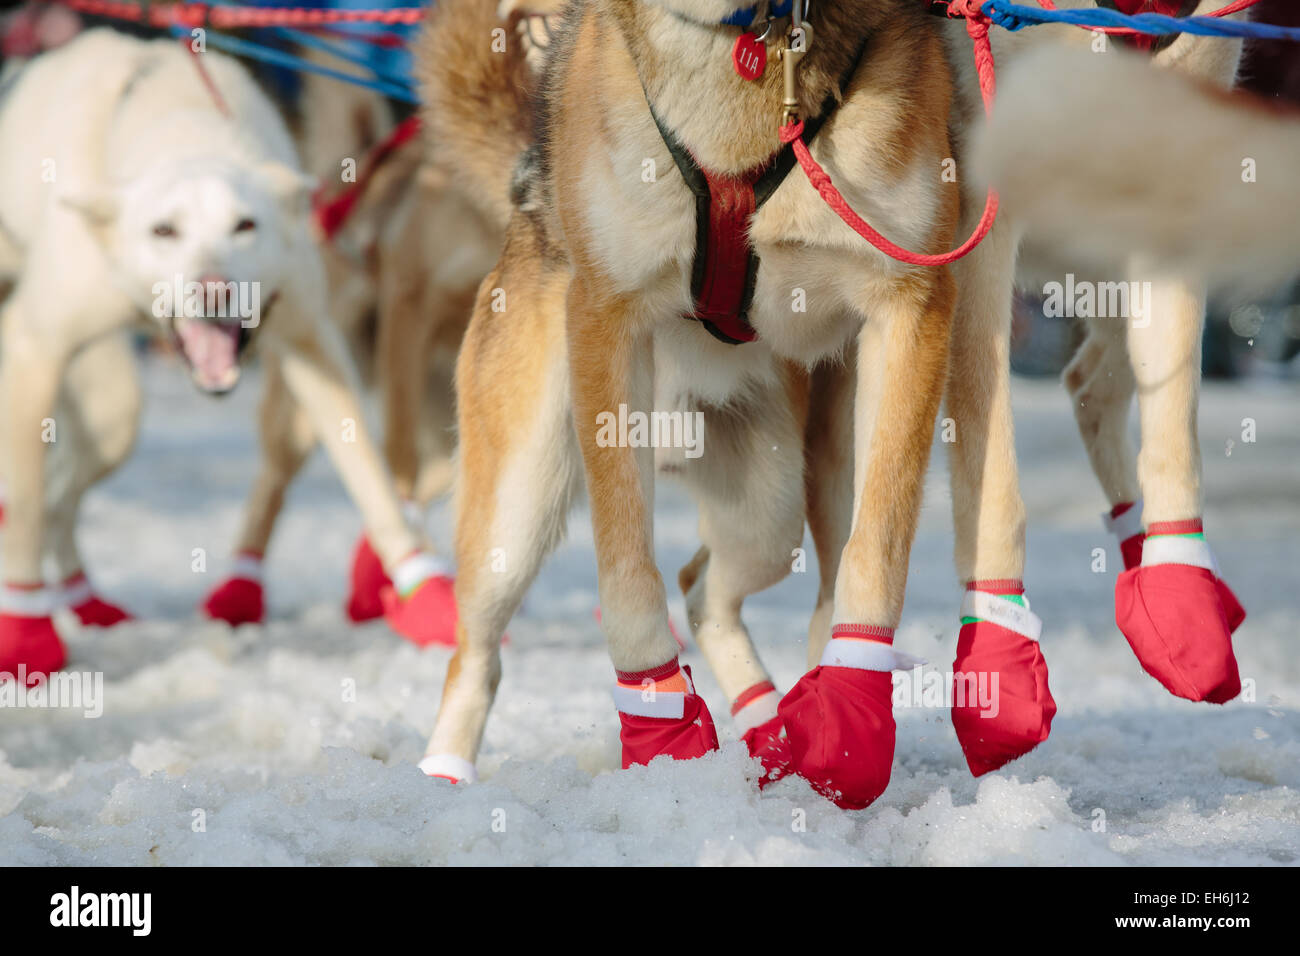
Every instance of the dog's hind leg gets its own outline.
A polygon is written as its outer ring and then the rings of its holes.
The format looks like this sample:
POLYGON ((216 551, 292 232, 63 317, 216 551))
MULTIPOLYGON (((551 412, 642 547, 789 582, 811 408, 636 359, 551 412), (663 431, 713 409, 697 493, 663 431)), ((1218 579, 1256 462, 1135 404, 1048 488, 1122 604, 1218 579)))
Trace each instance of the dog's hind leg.
POLYGON ((1193 700, 1223 703, 1240 693, 1240 680, 1230 634, 1244 619, 1245 611, 1220 577, 1201 524, 1201 465, 1197 431, 1197 410, 1205 303, 1202 291, 1180 282, 1156 280, 1136 286, 1150 291, 1147 316, 1129 323, 1128 349, 1138 393, 1142 438, 1137 467, 1143 498, 1144 537, 1140 565, 1121 573, 1116 586, 1116 621, 1145 669, 1175 695, 1193 700))
POLYGON ((457 649, 450 662, 437 721, 421 766, 427 774, 456 780, 475 779, 474 764, 500 676, 500 644, 504 628, 518 608, 541 563, 563 536, 567 514, 582 478, 571 418, 564 330, 565 269, 538 276, 530 270, 541 265, 508 245, 502 269, 486 278, 457 365, 459 443, 456 497, 457 649), (506 311, 494 312, 497 290, 505 290, 506 311))
POLYGON ((779 696, 742 620, 741 607, 745 597, 781 581, 791 570, 804 528, 803 430, 807 407, 808 374, 795 366, 784 366, 780 381, 749 392, 733 405, 711 408, 699 413, 707 422, 707 444, 695 458, 672 452, 672 468, 691 489, 699 508, 699 534, 704 547, 679 575, 692 631, 730 705, 735 725, 752 754, 761 758, 767 775, 780 772, 786 762, 777 707, 779 696))
POLYGON ((414 501, 423 512, 433 501, 443 498, 451 491, 455 474, 455 401, 453 361, 449 361, 442 355, 437 355, 431 362, 421 402, 417 442, 419 464, 413 492, 414 501))
POLYGON ((263 356, 264 388, 258 418, 261 458, 259 471, 250 492, 237 542, 231 575, 207 595, 200 609, 211 618, 225 621, 233 626, 261 622, 265 612, 262 572, 263 560, 288 487, 316 445, 316 437, 306 413, 295 400, 285 381, 278 357, 272 352, 263 356))
POLYGON ((60 430, 47 459, 46 509, 47 513, 46 549, 62 587, 62 600, 85 625, 111 626, 130 617, 125 611, 96 597, 88 581, 76 543, 75 533, 83 493, 117 468, 131 452, 137 435, 142 396, 128 335, 113 332, 88 344, 69 361, 53 417, 60 430))
POLYGON ((952 336, 952 352, 947 391, 947 412, 953 432, 948 443, 958 576, 965 589, 953 676, 952 722, 972 774, 979 775, 992 771, 1029 751, 1047 737, 1056 707, 1049 690, 1047 668, 1038 644, 1042 624, 1032 614, 1024 594, 1025 510, 1019 487, 1011 404, 1009 355, 1015 240, 1010 223, 999 223, 982 245, 955 268, 959 295, 952 336))
POLYGON ((853 483, 854 383, 856 376, 856 351, 854 347, 845 363, 827 362, 814 369, 811 378, 808 419, 805 432, 805 488, 807 521, 817 555, 819 578, 817 603, 810 621, 808 636, 808 668, 817 666, 830 639, 834 602, 834 590, 842 552, 852 523, 854 492, 853 483))
POLYGON ((1108 528, 1117 535, 1125 568, 1135 567, 1141 560, 1141 508, 1138 502, 1138 484, 1135 453, 1127 432, 1128 416, 1135 387, 1126 344, 1126 318, 1088 318, 1086 338, 1063 373, 1063 382, 1071 397, 1077 424, 1094 472, 1110 505, 1110 512, 1102 518, 1108 528))
POLYGON ((576 268, 569 290, 567 327, 575 425, 582 450, 595 539, 602 620, 616 674, 615 702, 621 719, 622 766, 645 763, 665 753, 675 759, 692 759, 718 748, 712 717, 678 659, 678 646, 669 625, 664 584, 654 558, 652 513, 655 461, 650 441, 636 439, 629 422, 649 420, 654 400, 653 332, 638 321, 633 300, 612 287, 598 269, 576 268))

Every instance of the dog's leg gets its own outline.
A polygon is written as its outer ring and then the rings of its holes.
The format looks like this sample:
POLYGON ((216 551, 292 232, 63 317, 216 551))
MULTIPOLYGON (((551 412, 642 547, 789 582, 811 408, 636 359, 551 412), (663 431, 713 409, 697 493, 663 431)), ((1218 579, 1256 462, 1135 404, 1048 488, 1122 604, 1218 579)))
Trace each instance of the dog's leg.
POLYGON ((492 273, 487 279, 459 358, 457 373, 459 433, 456 550, 458 569, 456 597, 460 615, 456 630, 457 648, 449 666, 437 722, 421 765, 427 774, 456 780, 475 779, 474 764, 501 672, 499 648, 502 635, 544 558, 563 536, 568 510, 582 479, 572 426, 564 333, 565 274, 561 271, 534 282, 525 268, 523 277, 492 273), (492 289, 508 289, 509 311, 495 314, 491 309, 492 289))
POLYGON ((414 500, 422 511, 434 501, 447 495, 451 490, 455 474, 454 454, 455 450, 456 402, 453 378, 447 366, 453 364, 439 358, 433 362, 426 380, 421 405, 418 432, 419 466, 414 489, 414 500))
MULTIPOLYGON (((376 356, 384 416, 384 453, 399 495, 407 502, 414 499, 420 461, 417 446, 418 425, 427 373, 433 324, 439 318, 425 309, 428 304, 410 290, 411 276, 385 275, 379 290, 377 347, 376 356)), ((456 306, 468 309, 471 303, 459 301, 456 306)))
POLYGON ((853 486, 854 383, 856 378, 856 351, 855 347, 844 364, 833 362, 821 364, 812 372, 809 411, 805 435, 805 487, 807 520, 817 555, 819 579, 817 603, 809 625, 808 642, 808 668, 817 666, 831 636, 835 582, 852 521, 854 493, 853 486))
POLYGON ((46 548, 61 583, 61 599, 85 625, 110 627, 130 617, 125 611, 98 598, 89 584, 77 546, 75 533, 82 497, 90 487, 115 470, 129 454, 137 436, 141 403, 141 390, 128 337, 115 333, 96 339, 78 352, 68 364, 53 417, 59 430, 56 441, 50 444, 45 497, 47 516, 46 548))
POLYGON ((1175 281, 1152 281, 1146 320, 1129 323, 1128 348, 1139 398, 1142 440, 1137 465, 1142 494, 1145 532, 1140 565, 1121 574, 1116 587, 1116 619, 1143 667, 1173 694, 1192 700, 1223 703, 1240 693, 1239 674, 1230 635, 1245 617, 1241 605, 1220 578, 1201 523, 1200 455, 1197 440, 1197 410, 1205 300, 1201 291, 1175 281))
POLYGON ((958 304, 952 335, 952 355, 947 388, 948 443, 954 519, 956 567, 965 590, 955 663, 952 720, 969 767, 975 775, 985 774, 1026 753, 1047 737, 1055 708, 1048 686, 1046 665, 1037 642, 1042 627, 1024 597, 1025 510, 1019 489, 1010 393, 1010 335, 1015 241, 1012 227, 1003 221, 971 256, 957 264, 958 304))
POLYGON ((450 643, 455 616, 451 580, 445 566, 422 548, 422 542, 406 522, 398 497, 366 424, 358 396, 358 383, 338 329, 330 322, 321 291, 324 287, 318 264, 312 275, 295 276, 266 331, 269 346, 278 351, 287 387, 307 415, 362 517, 367 535, 395 587, 384 609, 392 628, 417 644, 450 643))
POLYGON ((737 405, 705 411, 707 438, 698 458, 672 456, 674 470, 692 490, 700 511, 699 532, 704 546, 679 575, 692 631, 731 706, 733 719, 752 755, 762 759, 766 780, 781 772, 788 762, 776 709, 780 698, 740 616, 743 598, 777 583, 789 573, 804 531, 803 429, 807 406, 808 374, 792 366, 783 369, 783 380, 748 393, 737 405))
POLYGON ((230 576, 215 588, 200 606, 208 616, 235 626, 263 621, 265 609, 262 569, 263 561, 275 523, 283 506, 285 492, 317 443, 307 413, 294 399, 285 381, 278 358, 273 351, 263 355, 264 387, 258 418, 261 455, 260 468, 249 495, 235 551, 235 557, 230 576))
POLYGON ((1093 469, 1109 502, 1110 512, 1103 517, 1107 527, 1118 536, 1124 568, 1136 567, 1141 562, 1142 536, 1135 452, 1127 432, 1128 416, 1135 387, 1126 344, 1126 317, 1113 318, 1092 318, 1087 320, 1087 337, 1065 370, 1062 378, 1073 402, 1076 421, 1093 469))
POLYGON ((908 662, 892 650, 893 633, 901 615, 910 549, 915 530, 934 425, 944 385, 955 292, 950 272, 942 270, 902 279, 884 307, 872 308, 860 336, 855 420, 855 496, 853 522, 836 583, 832 635, 819 666, 804 676, 782 702, 779 711, 786 727, 794 770, 843 808, 862 808, 874 800, 887 787, 895 744, 890 671, 908 662))
POLYGON ((47 227, 30 252, 25 275, 0 308, 0 412, 5 420, 0 432, 0 479, 6 490, 3 560, 4 586, 0 590, 0 672, 12 675, 24 670, 30 682, 62 666, 67 655, 50 616, 58 596, 44 588, 41 567, 46 535, 45 472, 49 447, 59 441, 55 406, 67 363, 80 347, 129 322, 130 305, 107 277, 91 270, 70 275, 60 264, 69 261, 97 262, 102 253, 71 210, 51 210, 47 227))
POLYGON ((622 722, 623 767, 666 753, 677 759, 696 757, 718 747, 711 716, 678 661, 678 647, 669 627, 664 585, 654 560, 652 522, 654 449, 624 447, 616 421, 631 415, 649 415, 653 400, 653 352, 649 329, 636 329, 632 301, 605 286, 601 276, 578 267, 569 290, 567 328, 575 425, 582 450, 593 519, 602 620, 617 677, 615 695, 622 722))

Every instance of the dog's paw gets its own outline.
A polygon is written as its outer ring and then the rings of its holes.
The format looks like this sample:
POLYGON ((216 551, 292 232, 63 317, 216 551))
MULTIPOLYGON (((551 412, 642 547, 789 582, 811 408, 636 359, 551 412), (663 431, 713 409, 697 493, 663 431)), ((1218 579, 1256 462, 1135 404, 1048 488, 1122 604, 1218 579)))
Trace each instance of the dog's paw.
POLYGON ((393 630, 406 639, 419 646, 437 645, 455 646, 458 615, 454 592, 454 581, 449 575, 437 574, 427 578, 403 599, 391 585, 381 591, 383 615, 393 630))
POLYGON ((615 692, 621 725, 622 768, 647 764, 656 757, 666 755, 675 760, 695 759, 718 749, 719 745, 715 726, 707 705, 695 692, 689 666, 670 670, 677 663, 675 658, 648 684, 645 679, 635 680, 639 675, 619 674, 615 692))
POLYGON ((258 581, 246 578, 232 577, 222 583, 210 593, 200 606, 203 613, 211 619, 223 621, 234 627, 251 623, 262 623, 265 614, 263 585, 258 581))
POLYGON ((49 674, 62 668, 66 662, 66 651, 50 616, 30 617, 0 612, 0 681, 17 679, 29 687, 45 679, 49 674))
POLYGON ((1231 642, 1232 618, 1239 624, 1245 615, 1238 601, 1209 568, 1173 563, 1142 566, 1123 573, 1116 583, 1116 620, 1143 668, 1174 695, 1195 701, 1225 703, 1241 692, 1240 677, 1231 642))
POLYGON ((392 587, 392 582, 367 537, 363 536, 358 542, 354 552, 350 576, 350 592, 346 607, 346 614, 351 621, 358 623, 384 617, 385 607, 381 596, 383 589, 392 587))
POLYGON ((813 788, 843 809, 864 809, 886 790, 891 774, 896 732, 892 709, 892 677, 889 671, 864 670, 854 667, 818 666, 803 677, 780 702, 779 713, 786 729, 791 769, 810 783, 813 788))
POLYGON ((92 595, 86 599, 70 607, 84 626, 91 626, 107 628, 128 620, 132 620, 133 616, 122 608, 105 601, 96 596, 92 595))
POLYGON ((964 624, 959 635, 957 655, 953 665, 952 722, 968 766, 974 776, 990 773, 1027 753, 1048 738, 1056 706, 1049 689, 1047 667, 1037 642, 1000 624, 983 620, 964 624))

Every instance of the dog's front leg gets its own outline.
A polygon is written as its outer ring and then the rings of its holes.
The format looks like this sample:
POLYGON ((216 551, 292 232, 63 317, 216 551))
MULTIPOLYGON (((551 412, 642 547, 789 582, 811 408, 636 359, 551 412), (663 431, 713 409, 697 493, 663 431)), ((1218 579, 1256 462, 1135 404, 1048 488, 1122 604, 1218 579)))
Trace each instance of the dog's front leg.
POLYGON ((585 465, 598 565, 598 582, 603 623, 617 677, 615 696, 622 724, 623 767, 666 753, 676 759, 692 758, 717 748, 717 737, 707 707, 695 693, 688 669, 679 667, 676 643, 669 629, 664 585, 654 559, 652 523, 654 458, 653 447, 635 447, 634 416, 649 414, 653 398, 652 342, 648 329, 636 327, 632 300, 604 287, 599 278, 578 270, 569 289, 567 332, 575 424, 585 465), (621 425, 629 422, 625 441, 621 425))
POLYGON ((1011 402, 1010 337, 1016 240, 1012 224, 1000 221, 980 247, 954 267, 958 289, 947 390, 947 413, 951 432, 945 436, 952 488, 956 567, 964 591, 952 684, 952 722, 970 771, 977 776, 995 770, 1046 740, 1056 708, 1049 689, 1047 666, 1038 644, 1042 624, 1030 610, 1023 583, 1025 560, 1025 510, 1019 486, 1011 402))
POLYGON ((302 298, 285 302, 287 314, 271 342, 278 351, 284 377, 292 396, 306 412, 363 519, 369 539, 394 585, 385 593, 385 615, 395 630, 417 644, 454 643, 455 606, 449 568, 423 549, 421 540, 406 522, 396 490, 367 427, 358 397, 356 377, 351 369, 338 329, 327 319, 324 304, 311 294, 303 294, 302 298))
POLYGON ((316 445, 316 435, 306 412, 293 398, 286 384, 277 355, 265 354, 263 361, 264 389, 258 417, 261 458, 259 471, 247 499, 231 572, 203 601, 201 608, 209 617, 236 626, 247 623, 259 623, 264 619, 265 605, 262 577, 263 560, 288 487, 316 445))
POLYGON ((36 327, 15 293, 0 315, 0 404, 4 417, 0 463, 6 491, 3 555, 4 586, 0 591, 0 681, 15 678, 30 682, 62 667, 67 656, 52 622, 53 595, 44 588, 41 564, 46 528, 44 484, 48 445, 58 439, 58 424, 53 415, 61 379, 70 353, 66 343, 36 327))
POLYGON ((841 807, 859 809, 871 803, 887 787, 893 758, 895 728, 891 710, 892 684, 890 671, 908 662, 892 648, 893 634, 901 614, 908 564, 936 416, 946 375, 949 330, 954 306, 954 284, 946 269, 901 280, 883 307, 873 308, 860 336, 855 411, 855 498, 852 528, 843 552, 835 589, 832 635, 818 666, 804 676, 779 707, 791 748, 792 768, 841 807))
POLYGON ((1219 578, 1217 565, 1204 534, 1201 517, 1200 454, 1197 437, 1197 411, 1201 358, 1201 335, 1205 311, 1204 291, 1176 281, 1137 281, 1131 283, 1128 349, 1138 393, 1142 438, 1137 467, 1144 502, 1142 515, 1145 531, 1139 566, 1122 572, 1116 586, 1116 620, 1144 668, 1172 693, 1191 700, 1224 703, 1240 693, 1240 678, 1230 636, 1246 615, 1228 586, 1219 578))

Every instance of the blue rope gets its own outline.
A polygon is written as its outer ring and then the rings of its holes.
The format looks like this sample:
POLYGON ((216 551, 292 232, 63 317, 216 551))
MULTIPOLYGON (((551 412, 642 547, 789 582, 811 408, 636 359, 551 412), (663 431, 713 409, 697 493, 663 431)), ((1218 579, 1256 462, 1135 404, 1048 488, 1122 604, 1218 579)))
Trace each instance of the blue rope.
MULTIPOLYGON (((343 38, 341 43, 332 42, 305 31, 293 28, 273 26, 261 28, 279 38, 300 46, 317 50, 364 69, 377 81, 399 87, 410 88, 411 84, 408 77, 399 76, 381 71, 366 56, 350 51, 344 44, 348 42, 364 42, 362 37, 352 38, 343 38)), ((208 0, 212 5, 231 7, 249 6, 249 3, 236 0, 208 0)), ((293 67, 281 67, 293 71, 293 67)))
MULTIPOLYGON (((754 25, 754 20, 758 12, 758 4, 754 6, 743 8, 732 13, 721 20, 722 24, 747 28, 754 25)), ((793 0, 773 0, 770 9, 770 15, 776 18, 782 18, 790 15, 793 7, 793 0)))
POLYGON ((271 28, 276 36, 296 44, 323 52, 364 69, 378 81, 396 86, 409 87, 407 78, 386 73, 376 69, 365 56, 351 52, 339 44, 333 43, 313 34, 290 28, 277 27, 271 28))
POLYGON ((1202 36, 1231 37, 1300 41, 1300 27, 1286 27, 1260 23, 1199 16, 1180 18, 1151 13, 1130 15, 1103 8, 1050 10, 1013 3, 1006 0, 988 0, 981 9, 990 21, 1010 31, 1016 31, 1028 26, 1051 23, 1061 23, 1093 28, 1129 28, 1144 34, 1165 35, 1184 33, 1202 36))
MULTIPOLYGON (((316 73, 369 89, 403 102, 418 103, 418 98, 410 87, 380 80, 372 81, 344 72, 316 64, 291 54, 232 36, 217 33, 208 30, 205 42, 217 49, 291 70, 316 73)), ((178 36, 189 36, 189 28, 176 24, 170 29, 178 36)))

